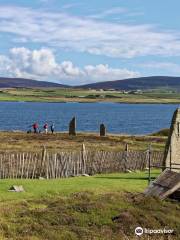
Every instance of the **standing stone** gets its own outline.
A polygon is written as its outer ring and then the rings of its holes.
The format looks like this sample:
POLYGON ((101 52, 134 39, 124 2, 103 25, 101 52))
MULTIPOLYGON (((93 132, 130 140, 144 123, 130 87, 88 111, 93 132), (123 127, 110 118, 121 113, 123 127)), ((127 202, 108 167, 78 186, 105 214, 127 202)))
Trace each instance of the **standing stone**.
POLYGON ((106 128, 104 124, 101 124, 100 127, 100 136, 102 137, 106 136, 106 128))
POLYGON ((76 136, 76 119, 77 118, 73 117, 69 124, 69 135, 76 136))
POLYGON ((180 172, 180 114, 180 109, 177 109, 174 113, 171 124, 169 136, 166 144, 164 158, 164 166, 170 168, 171 168, 171 166, 173 171, 180 172), (174 168, 179 168, 179 169, 173 169, 174 168))
POLYGON ((21 186, 19 186, 14 185, 10 187, 8 191, 15 192, 24 192, 24 190, 23 186, 19 185, 21 186))

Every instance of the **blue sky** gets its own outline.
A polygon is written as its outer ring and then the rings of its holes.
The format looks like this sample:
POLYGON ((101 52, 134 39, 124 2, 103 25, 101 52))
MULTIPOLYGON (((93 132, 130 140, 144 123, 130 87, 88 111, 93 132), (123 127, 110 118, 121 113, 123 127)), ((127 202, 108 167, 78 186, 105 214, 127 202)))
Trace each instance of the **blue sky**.
POLYGON ((179 14, 180 4, 179 0, 104 0, 93 0, 89 1, 71 0, 0 0, 0 76, 20 77, 51 81, 73 85, 102 81, 122 79, 143 76, 161 75, 180 76, 180 16, 179 14))

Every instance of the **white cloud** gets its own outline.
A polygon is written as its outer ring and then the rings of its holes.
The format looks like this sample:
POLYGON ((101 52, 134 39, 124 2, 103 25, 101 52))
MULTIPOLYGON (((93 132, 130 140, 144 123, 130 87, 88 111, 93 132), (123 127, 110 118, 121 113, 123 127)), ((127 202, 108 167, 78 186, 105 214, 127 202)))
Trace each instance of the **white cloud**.
MULTIPOLYGON (((131 58, 139 56, 148 56, 152 55, 157 56, 180 56, 180 33, 178 32, 164 30, 160 31, 151 25, 112 23, 97 19, 92 19, 88 16, 84 17, 79 17, 61 12, 54 12, 42 10, 38 10, 27 8, 11 6, 0 6, 0 33, 10 33, 13 35, 14 41, 25 42, 42 44, 48 47, 55 47, 59 49, 63 49, 80 52, 86 52, 97 55, 104 55, 116 58, 131 58)), ((114 12, 123 11, 121 9, 111 9, 103 13, 106 15, 114 12)))
POLYGON ((74 85, 99 81, 115 80, 139 76, 139 72, 134 72, 126 69, 116 68, 112 68, 107 65, 100 64, 95 66, 91 65, 84 66, 82 69, 76 66, 70 61, 65 61, 58 63, 52 50, 50 49, 30 50, 26 48, 22 47, 23 48, 16 48, 10 49, 9 56, 0 55, 0 75, 15 77, 20 77, 37 79, 42 80, 50 80, 66 84, 70 84, 74 85))
POLYGON ((73 77, 79 77, 83 76, 83 72, 77 67, 75 67, 71 61, 65 61, 63 62, 62 62, 60 66, 61 66, 61 69, 66 76, 73 77))
POLYGON ((137 77, 141 75, 137 72, 130 71, 124 68, 121 69, 111 68, 107 65, 100 64, 95 66, 89 65, 85 66, 84 69, 86 76, 88 77, 94 81, 98 81, 98 79, 101 79, 101 81, 113 80, 117 80, 121 79, 137 77))
POLYGON ((19 71, 18 72, 25 72, 30 74, 33 73, 34 75, 41 76, 48 76, 54 74, 53 70, 54 71, 57 67, 57 64, 55 60, 55 58, 52 51, 48 49, 43 49, 30 51, 30 50, 23 47, 21 48, 14 48, 10 50, 10 55, 9 57, 12 62, 12 65, 14 69, 18 69, 19 71))

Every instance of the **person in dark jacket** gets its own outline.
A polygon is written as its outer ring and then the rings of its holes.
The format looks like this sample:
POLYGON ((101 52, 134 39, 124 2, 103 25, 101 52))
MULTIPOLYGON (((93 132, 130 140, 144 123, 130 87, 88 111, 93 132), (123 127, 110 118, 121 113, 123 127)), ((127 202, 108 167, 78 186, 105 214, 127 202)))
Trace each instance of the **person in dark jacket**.
POLYGON ((49 124, 45 123, 44 128, 45 133, 47 134, 48 132, 48 125, 49 124))
POLYGON ((53 123, 50 128, 53 135, 55 128, 54 124, 53 123))

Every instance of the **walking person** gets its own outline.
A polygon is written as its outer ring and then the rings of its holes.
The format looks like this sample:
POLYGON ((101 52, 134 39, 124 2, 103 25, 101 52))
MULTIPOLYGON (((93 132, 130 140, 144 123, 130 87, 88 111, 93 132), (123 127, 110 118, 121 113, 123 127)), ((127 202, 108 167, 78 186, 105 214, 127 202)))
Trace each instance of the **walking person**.
POLYGON ((45 134, 49 133, 48 132, 48 125, 49 124, 45 123, 44 128, 45 134))
POLYGON ((39 124, 35 123, 32 125, 34 132, 34 133, 38 133, 38 125, 39 124))
POLYGON ((53 135, 55 128, 54 124, 53 123, 50 128, 51 128, 51 132, 53 135))

